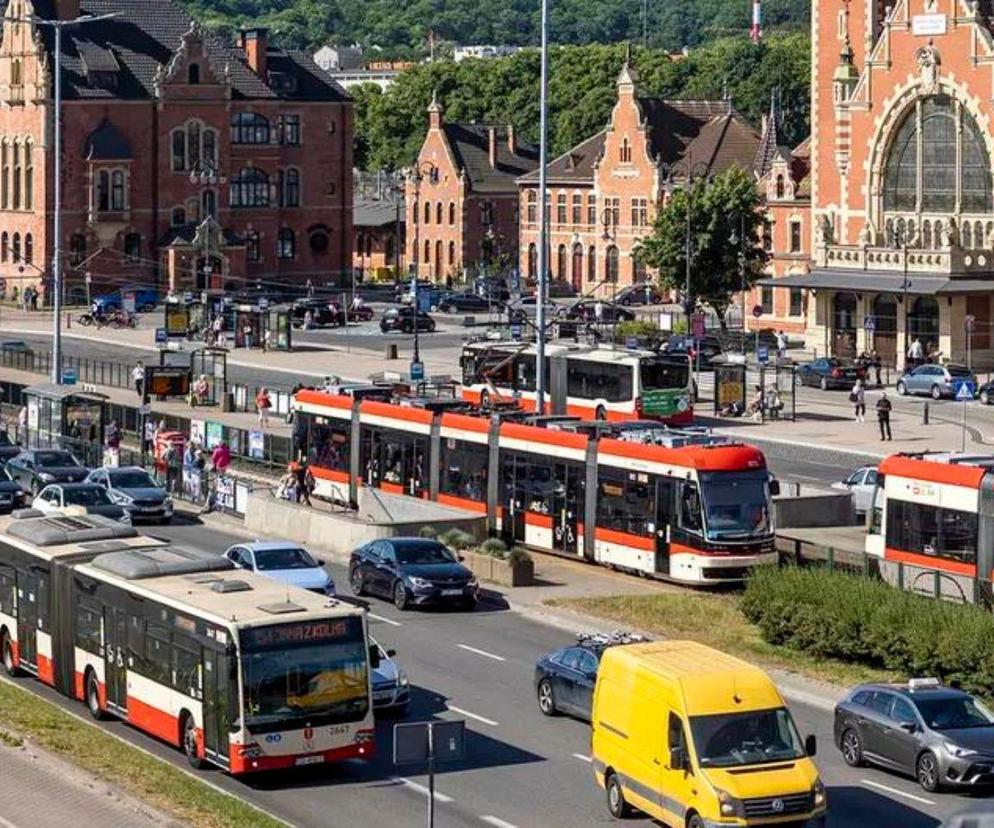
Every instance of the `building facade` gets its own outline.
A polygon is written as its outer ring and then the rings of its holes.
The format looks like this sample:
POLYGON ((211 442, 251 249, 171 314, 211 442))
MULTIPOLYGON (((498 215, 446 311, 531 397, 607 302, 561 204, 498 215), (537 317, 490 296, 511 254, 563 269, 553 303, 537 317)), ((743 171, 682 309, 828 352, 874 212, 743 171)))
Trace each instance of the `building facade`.
POLYGON ((517 141, 513 127, 505 127, 445 122, 442 106, 434 98, 428 110, 429 129, 419 154, 415 173, 409 177, 405 191, 408 249, 418 274, 436 281, 454 281, 491 268, 506 269, 513 266, 517 258, 519 225, 517 179, 538 165, 537 149, 517 141))
POLYGON ((115 18, 68 29, 63 34, 62 237, 64 293, 79 298, 89 287, 99 292, 127 283, 153 284, 164 290, 240 287, 246 283, 343 283, 351 270, 352 218, 352 116, 350 100, 305 54, 272 47, 264 30, 243 31, 233 45, 198 29, 178 3, 113 0, 13 0, 5 5, 0 63, 0 272, 9 293, 35 284, 49 290, 53 252, 54 124, 53 97, 54 39, 51 30, 26 21, 30 17, 72 19, 81 14, 117 14, 115 18))
POLYGON ((948 0, 814 0, 812 14, 812 134, 810 143, 811 273, 784 276, 777 285, 807 290, 806 326, 808 347, 844 356, 875 348, 887 362, 901 364, 913 339, 946 357, 988 367, 994 364, 991 330, 994 287, 994 196, 992 192, 992 156, 994 152, 994 43, 990 2, 948 0))
POLYGON ((354 175, 354 212, 353 275, 357 282, 395 279, 406 271, 406 212, 402 188, 404 183, 383 172, 369 174, 357 171, 354 175))
MULTIPOLYGON (((736 165, 753 170, 762 136, 724 101, 668 101, 638 95, 636 71, 626 63, 617 80, 617 100, 606 129, 553 160, 548 169, 549 272, 552 279, 571 282, 578 293, 592 293, 607 297, 623 287, 654 277, 634 254, 639 242, 651 233, 657 208, 688 169, 714 174, 736 165)), ((519 178, 520 239, 518 256, 520 272, 533 282, 538 274, 539 217, 538 208, 538 171, 519 178)))

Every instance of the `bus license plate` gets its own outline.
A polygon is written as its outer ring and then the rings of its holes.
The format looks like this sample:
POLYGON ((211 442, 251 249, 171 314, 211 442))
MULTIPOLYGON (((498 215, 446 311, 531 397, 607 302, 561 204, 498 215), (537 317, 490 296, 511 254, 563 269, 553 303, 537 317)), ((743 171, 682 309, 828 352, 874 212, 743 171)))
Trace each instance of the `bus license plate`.
POLYGON ((315 756, 310 756, 300 757, 296 759, 295 763, 297 766, 301 766, 324 763, 324 755, 317 755, 315 756))
POLYGON ((457 596, 462 594, 462 589, 448 589, 446 590, 442 590, 441 594, 444 596, 457 596))

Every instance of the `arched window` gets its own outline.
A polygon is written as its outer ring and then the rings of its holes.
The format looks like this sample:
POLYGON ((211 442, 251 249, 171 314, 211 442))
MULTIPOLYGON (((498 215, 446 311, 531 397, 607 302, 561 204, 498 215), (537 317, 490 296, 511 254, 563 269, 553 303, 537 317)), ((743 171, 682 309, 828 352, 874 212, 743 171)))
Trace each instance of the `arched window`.
POLYGON ((214 163, 216 160, 217 134, 215 130, 211 129, 204 129, 202 135, 201 155, 204 161, 214 163))
POLYGON ((573 245, 572 258, 571 281, 575 289, 579 290, 582 283, 583 273, 583 253, 584 249, 582 244, 577 243, 573 245))
POLYGON ((855 294, 846 292, 835 293, 833 305, 833 326, 836 332, 848 332, 855 331, 857 326, 856 312, 857 308, 857 298, 855 294))
POLYGON ((537 278, 537 248, 535 243, 530 243, 528 250, 528 278, 533 279, 537 278))
POLYGON ((0 236, 0 262, 6 263, 8 261, 9 251, 9 235, 5 230, 0 236))
POLYGON ((966 249, 972 249, 973 245, 973 241, 972 226, 970 222, 964 222, 962 229, 961 240, 961 246, 966 249))
POLYGON ((21 145, 19 141, 15 141, 13 145, 13 209, 21 209, 22 203, 22 173, 21 150, 21 145))
POLYGON ((426 225, 430 224, 431 220, 431 205, 429 202, 425 202, 424 207, 424 224, 426 225))
POLYGON ((96 209, 101 212, 106 212, 110 210, 110 173, 104 169, 97 172, 96 199, 96 209))
MULTIPOLYGON (((320 230, 311 234, 309 242, 310 248, 313 255, 323 255, 327 253, 330 246, 330 240, 327 232, 320 230)), ((367 254, 369 251, 369 242, 372 240, 367 240, 367 254)))
POLYGON ((567 250, 566 245, 562 244, 558 246, 557 255, 557 265, 556 276, 558 280, 565 282, 567 270, 567 250))
POLYGON ((443 206, 442 202, 438 202, 436 206, 436 224, 441 225, 443 224, 443 206))
POLYGON ((19 233, 14 233, 13 237, 12 258, 13 262, 17 263, 21 261, 21 237, 19 233))
POLYGON ((270 206, 270 188, 269 177, 263 170, 253 167, 247 167, 241 169, 231 182, 230 187, 230 203, 232 208, 245 208, 270 206))
POLYGON ((172 170, 177 172, 187 170, 186 141, 186 133, 184 129, 177 129, 172 132, 171 152, 172 162, 172 170))
POLYGON ((34 174, 33 161, 33 144, 31 140, 26 141, 24 150, 25 154, 24 193, 24 208, 29 210, 33 209, 33 178, 34 174))
POLYGON ((186 213, 184 207, 177 207, 172 209, 170 222, 172 227, 178 227, 186 223, 186 213))
POLYGON ((29 233, 25 235, 24 244, 24 261, 29 264, 33 263, 33 235, 29 233))
POLYGON ((244 233, 244 237, 246 248, 246 259, 250 262, 257 262, 261 260, 261 240, 259 232, 251 228, 244 233))
POLYGON ((609 282, 617 282, 619 273, 619 251, 616 245, 611 245, 607 248, 605 262, 605 280, 609 282))
POLYGON ((0 207, 8 210, 10 202, 9 198, 10 192, 10 162, 9 158, 10 150, 8 142, 5 139, 0 145, 0 207))
POLYGON ((537 193, 533 190, 529 190, 527 197, 527 210, 526 208, 527 223, 534 224, 537 222, 537 193))
POLYGON ((908 321, 908 338, 909 342, 914 338, 918 338, 927 351, 931 345, 937 346, 939 335, 939 308, 936 299, 930 296, 922 296, 915 299, 911 306, 908 321))
POLYGON ((782 174, 778 174, 776 178, 775 189, 776 198, 781 199, 784 197, 785 188, 784 183, 784 177, 782 174))
POLYGON ((123 171, 115 170, 111 176, 111 211, 121 212, 125 209, 126 202, 125 175, 123 171))
POLYGON ((299 207, 301 202, 300 195, 301 190, 300 179, 300 171, 295 168, 290 168, 285 171, 283 182, 283 204, 287 207, 299 207))
POLYGON ((443 244, 441 240, 436 240, 435 245, 434 275, 437 277, 440 276, 443 262, 442 258, 443 256, 443 244))
POLYGON ((249 112, 238 112, 233 114, 231 124, 232 142, 236 144, 268 144, 270 140, 270 128, 269 121, 263 116, 257 113, 249 112))
POLYGON ((11 67, 11 86, 19 86, 23 85, 23 76, 21 59, 13 59, 11 67))
POLYGON ((895 335, 897 330, 897 317, 898 313, 896 297, 892 294, 878 294, 873 301, 873 312, 875 324, 875 337, 895 335))
POLYGON ((983 139, 974 119, 966 109, 947 95, 936 95, 920 101, 907 114, 890 146, 884 173, 883 192, 885 211, 900 211, 953 212, 957 207, 965 213, 984 213, 994 209, 990 162, 983 139))
POLYGON ((201 158, 200 152, 201 144, 201 125, 199 121, 192 120, 187 123, 187 155, 188 167, 192 169, 196 168, 200 162, 201 158))
POLYGON ((588 249, 587 258, 587 276, 588 282, 592 282, 596 281, 597 268, 596 249, 592 244, 588 249))
POLYGON ((277 241, 277 257, 282 260, 292 260, 296 254, 296 246, 295 233, 292 228, 281 228, 278 234, 277 241))
POLYGON ((645 283, 647 278, 646 266, 640 255, 633 257, 633 283, 645 283))
POLYGON ((423 260, 425 264, 430 264, 431 244, 429 240, 425 240, 424 244, 424 248, 423 252, 424 256, 423 260))
POLYGON ((450 241, 448 247, 448 263, 450 267, 454 267, 456 262, 456 246, 454 241, 450 241))
POLYGON ((125 235, 124 242, 124 252, 126 260, 135 263, 140 261, 141 257, 141 238, 140 234, 132 232, 125 235))
POLYGON ((196 63, 191 63, 188 67, 188 85, 196 85, 200 83, 200 66, 196 63))
POLYGON ((624 137, 621 143, 620 150, 620 159, 621 163, 626 164, 631 163, 631 148, 630 143, 627 137, 624 137))
MULTIPOLYGON (((71 235, 69 249, 69 260, 71 265, 76 266, 80 266, 86 257, 87 247, 86 237, 80 233, 71 235)), ((4 232, 2 241, 3 251, 7 250, 6 234, 4 232)))
POLYGON ((454 202, 450 202, 448 210, 448 222, 450 226, 454 226, 456 222, 456 206, 454 202))

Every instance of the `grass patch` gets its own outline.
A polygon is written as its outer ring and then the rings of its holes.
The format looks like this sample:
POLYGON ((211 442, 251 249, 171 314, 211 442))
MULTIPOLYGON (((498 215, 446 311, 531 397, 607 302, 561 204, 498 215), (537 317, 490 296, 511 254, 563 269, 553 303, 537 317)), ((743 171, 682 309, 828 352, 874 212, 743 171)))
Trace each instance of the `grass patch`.
MULTIPOLYGON (((112 784, 157 809, 179 819, 183 824, 207 828, 284 828, 284 824, 239 800, 216 791, 167 763, 129 746, 98 728, 74 718, 50 703, 12 684, 0 681, 0 735, 6 727, 30 739, 49 752, 60 755, 79 767, 112 784)), ((13 734, 4 735, 17 739, 13 734)))
POLYGON ((767 667, 790 671, 808 677, 847 686, 868 681, 891 680, 894 674, 860 665, 813 657, 806 653, 766 642, 762 638, 758 628, 747 620, 739 606, 740 596, 726 594, 678 593, 661 593, 653 595, 617 596, 550 600, 548 605, 591 615, 653 634, 658 637, 693 640, 767 667))

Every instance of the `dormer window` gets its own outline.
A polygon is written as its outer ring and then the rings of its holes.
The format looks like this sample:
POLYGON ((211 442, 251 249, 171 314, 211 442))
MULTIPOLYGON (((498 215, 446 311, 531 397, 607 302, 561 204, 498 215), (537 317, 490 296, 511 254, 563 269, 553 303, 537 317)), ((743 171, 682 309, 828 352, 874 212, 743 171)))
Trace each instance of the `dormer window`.
POLYGON ((781 174, 776 175, 775 188, 775 197, 778 199, 784 199, 785 189, 784 176, 781 174))
POLYGON ((620 159, 621 163, 626 164, 631 163, 631 149, 630 142, 626 136, 622 141, 620 149, 620 159))
POLYGON ((200 82, 200 66, 196 63, 191 63, 188 67, 188 85, 198 85, 200 82))

